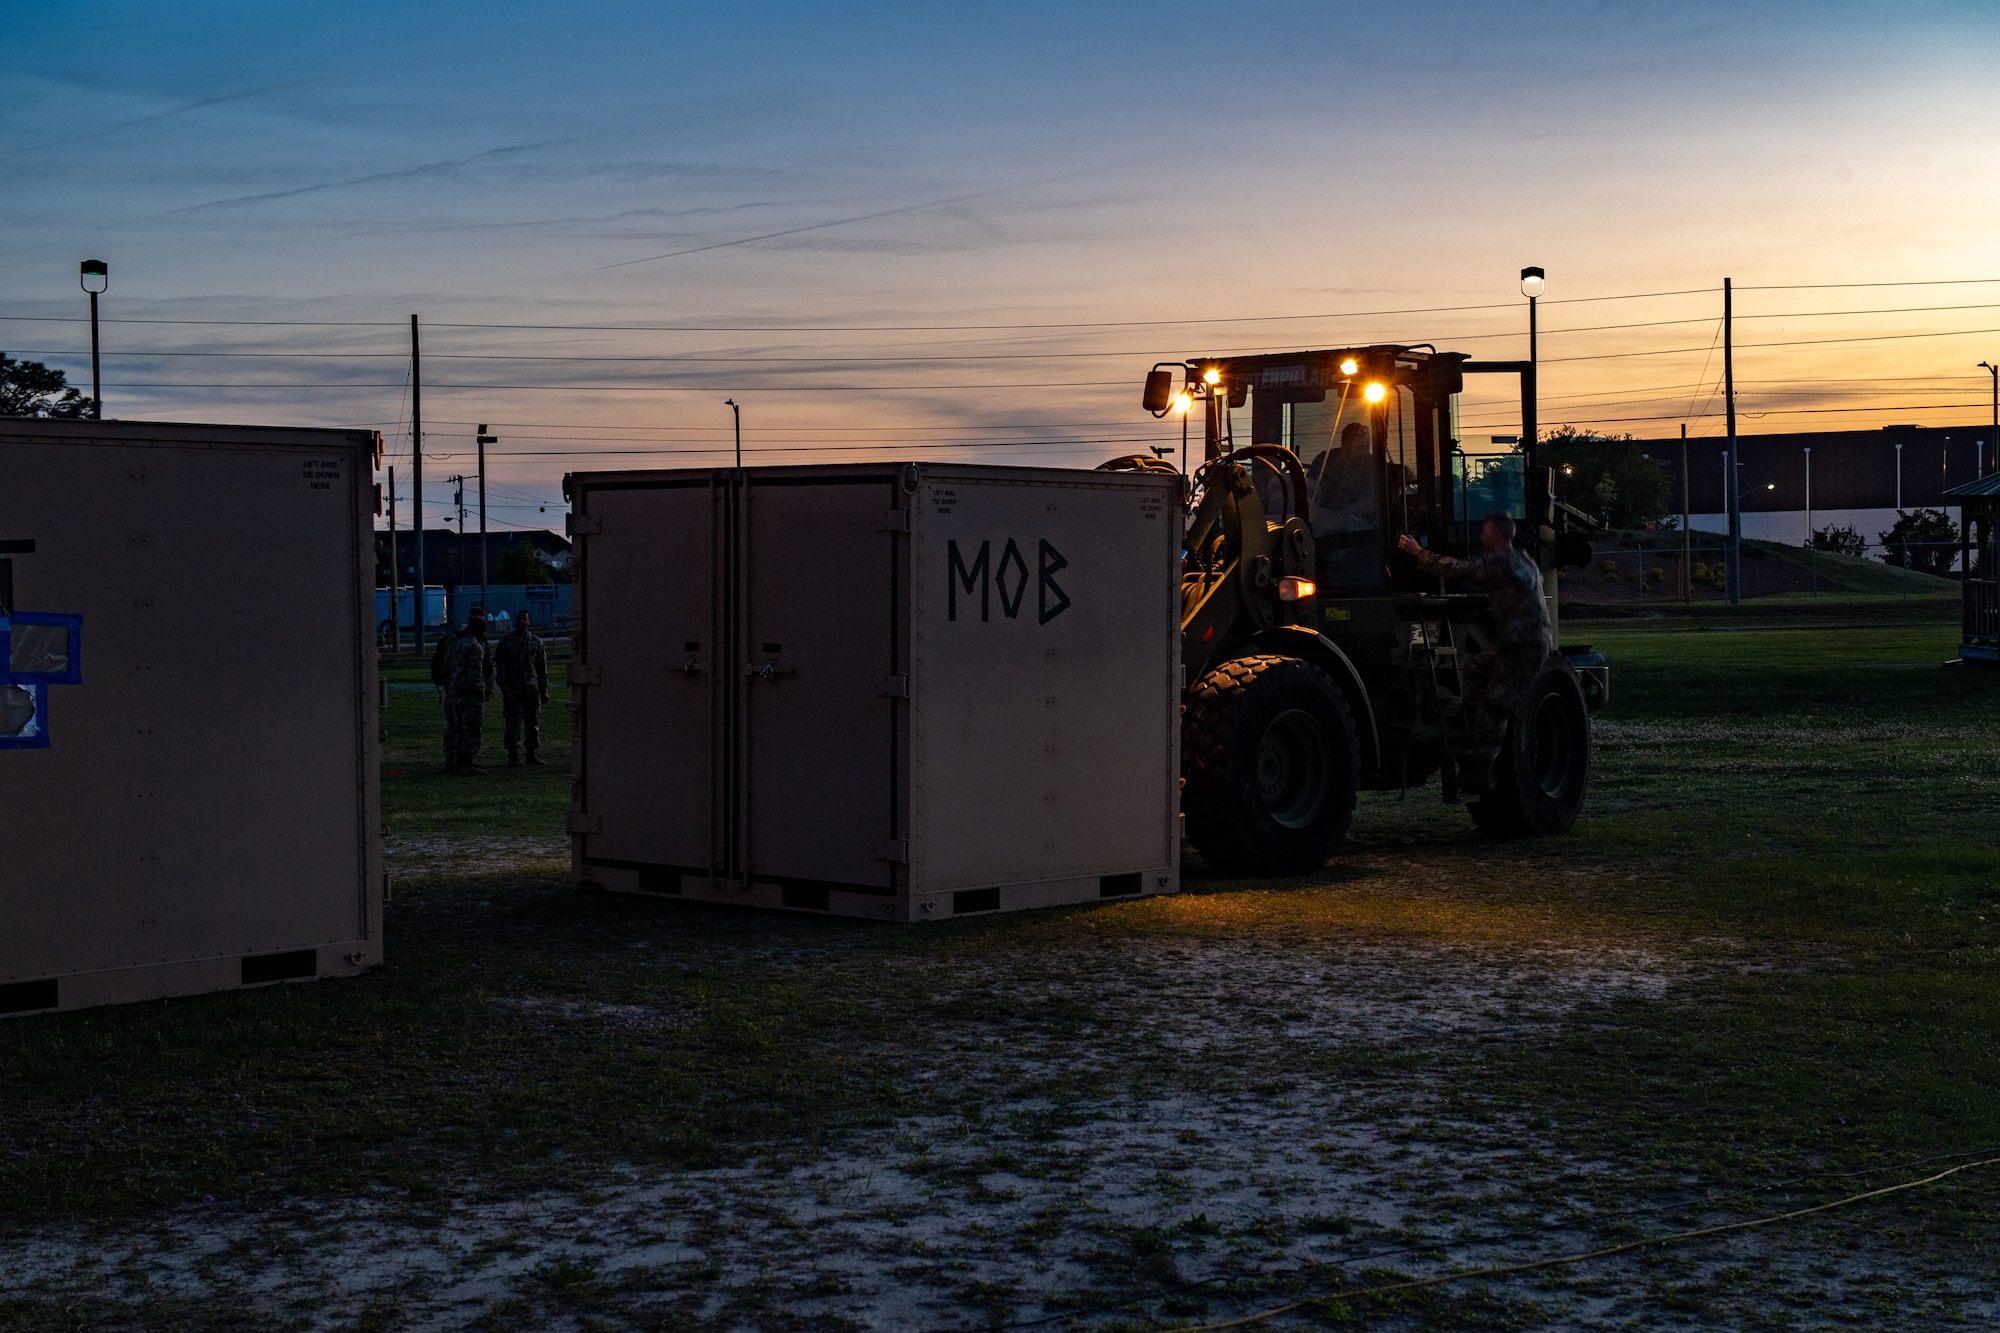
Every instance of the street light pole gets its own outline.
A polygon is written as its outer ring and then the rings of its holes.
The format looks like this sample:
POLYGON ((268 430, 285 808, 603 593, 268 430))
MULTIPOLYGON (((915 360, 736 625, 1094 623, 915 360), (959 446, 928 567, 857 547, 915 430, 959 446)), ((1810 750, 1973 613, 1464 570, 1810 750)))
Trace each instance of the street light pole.
POLYGON ((1725 556, 1725 581, 1728 601, 1732 605, 1741 604, 1741 572, 1740 443, 1737 432, 1733 369, 1733 290, 1731 278, 1724 278, 1724 315, 1723 319, 1725 392, 1729 463, 1725 475, 1728 534, 1725 556))
POLYGON ((1679 583, 1683 603, 1691 603, 1691 512, 1689 466, 1687 447, 1687 425, 1683 421, 1680 426, 1681 446, 1680 469, 1683 546, 1679 583))
POLYGON ((725 404, 731 407, 734 420, 735 457, 735 465, 739 470, 742 466, 741 447, 740 408, 733 399, 725 400, 725 404))
POLYGON ((1816 600, 1817 592, 1817 558, 1818 542, 1813 527, 1813 511, 1811 493, 1811 446, 1804 446, 1805 485, 1805 503, 1808 543, 1811 553, 1812 596, 1816 600))
POLYGON ((485 446, 498 440, 497 436, 487 434, 487 424, 481 423, 477 427, 476 440, 478 451, 479 525, 481 540, 481 596, 480 605, 483 611, 489 609, 487 513, 486 508, 486 475, 485 446))
POLYGON ((86 259, 80 265, 80 287, 89 294, 92 375, 92 419, 102 420, 98 295, 108 289, 108 266, 104 260, 86 259))
POLYGON ((388 469, 388 505, 389 535, 391 655, 401 655, 400 594, 397 532, 397 499, 394 469, 392 464, 388 469))
MULTIPOLYGON (((464 475, 454 474, 445 479, 456 487, 452 501, 457 510, 458 531, 457 556, 454 572, 456 577, 446 590, 449 602, 457 601, 457 590, 462 587, 466 576, 464 565, 464 544, 465 512, 463 489, 464 475)), ((462 620, 464 613, 464 607, 449 604, 448 614, 462 620)))
MULTIPOLYGON (((2000 367, 1982 360, 1979 366, 1988 370, 1993 383, 1992 414, 1992 434, 1988 442, 1994 445, 1996 452, 1996 469, 2000 469, 2000 367)), ((1975 476, 1983 474, 1976 458, 1975 476)))

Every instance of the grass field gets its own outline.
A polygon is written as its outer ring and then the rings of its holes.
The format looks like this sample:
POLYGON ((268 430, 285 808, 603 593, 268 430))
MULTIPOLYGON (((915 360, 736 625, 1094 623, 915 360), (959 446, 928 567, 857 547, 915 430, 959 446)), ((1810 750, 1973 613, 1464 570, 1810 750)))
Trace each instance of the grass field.
MULTIPOLYGON (((1363 1282, 1566 1252, 1824 1201, 2000 1149, 2000 675, 1957 665, 1949 604, 1852 597, 1575 624, 1614 664, 1587 816, 1571 836, 1494 845, 1428 791, 1364 796, 1352 845, 1316 876, 1268 884, 1220 880, 1193 866, 1178 897, 901 929, 572 894, 561 880, 562 768, 448 780, 437 772, 434 699, 392 691, 383 803, 399 879, 385 966, 362 979, 7 1022, 0 1038, 0 1328, 1167 1328, 1363 1282)), ((1511 1279, 1311 1307, 1272 1327, 1942 1327, 2000 1319, 2000 1166, 1806 1222, 1511 1279)))

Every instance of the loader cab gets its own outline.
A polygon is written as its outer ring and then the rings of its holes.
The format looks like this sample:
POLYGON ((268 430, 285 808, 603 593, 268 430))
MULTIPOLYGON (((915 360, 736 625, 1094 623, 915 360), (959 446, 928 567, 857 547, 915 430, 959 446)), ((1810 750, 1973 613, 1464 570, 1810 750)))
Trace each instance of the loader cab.
MULTIPOLYGON (((1536 483, 1548 487, 1522 453, 1468 456, 1460 445, 1459 399, 1469 358, 1424 347, 1381 346, 1189 361, 1181 377, 1194 409, 1204 412, 1204 459, 1224 458, 1255 445, 1279 445, 1296 455, 1306 472, 1308 505, 1303 517, 1314 537, 1319 595, 1326 600, 1416 592, 1425 585, 1410 559, 1394 551, 1395 538, 1407 530, 1434 549, 1465 556, 1476 550, 1484 515, 1501 509, 1519 520, 1523 544, 1537 557, 1544 517, 1528 500, 1536 483)), ((1290 489, 1269 463, 1253 462, 1252 470, 1268 516, 1290 516, 1290 489)))

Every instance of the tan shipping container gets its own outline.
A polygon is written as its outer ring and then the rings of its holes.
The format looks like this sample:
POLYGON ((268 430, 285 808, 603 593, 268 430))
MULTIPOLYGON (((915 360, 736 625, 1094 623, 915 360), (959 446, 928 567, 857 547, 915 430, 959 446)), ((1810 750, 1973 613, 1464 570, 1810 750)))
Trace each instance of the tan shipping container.
POLYGON ((574 876, 584 885, 738 904, 906 921, 1170 891, 1178 888, 1179 478, 1162 475, 913 463, 575 474, 566 479, 576 556, 574 876))
POLYGON ((359 971, 381 960, 381 864, 372 529, 379 436, 372 432, 132 422, 14 420, 0 420, 0 586, 11 613, 0 705, 0 1014, 69 1009, 359 971))

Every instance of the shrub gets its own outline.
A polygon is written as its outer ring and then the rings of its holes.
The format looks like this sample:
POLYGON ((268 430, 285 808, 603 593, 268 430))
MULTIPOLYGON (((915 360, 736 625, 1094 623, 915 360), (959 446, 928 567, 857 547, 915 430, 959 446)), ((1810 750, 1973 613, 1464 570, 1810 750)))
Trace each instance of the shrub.
POLYGON ((1921 508, 1911 513, 1898 512, 1898 520, 1890 530, 1879 534, 1884 562, 1900 567, 1907 563, 1909 569, 1940 576, 1948 572, 1958 557, 1959 532, 1957 526, 1944 511, 1921 508))
POLYGON ((1866 548, 1866 542, 1852 526, 1829 526, 1813 531, 1806 546, 1828 552, 1858 558, 1862 556, 1866 548))

